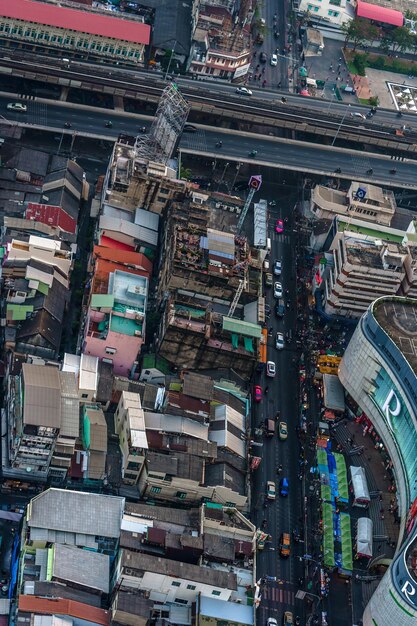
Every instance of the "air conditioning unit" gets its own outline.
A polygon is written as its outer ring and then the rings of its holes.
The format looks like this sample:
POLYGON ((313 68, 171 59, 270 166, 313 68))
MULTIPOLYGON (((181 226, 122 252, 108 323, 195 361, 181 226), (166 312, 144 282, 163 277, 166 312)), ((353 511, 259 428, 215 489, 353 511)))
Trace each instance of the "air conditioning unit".
POLYGON ((135 330, 134 333, 135 336, 138 337, 142 337, 142 331, 140 330, 135 330))

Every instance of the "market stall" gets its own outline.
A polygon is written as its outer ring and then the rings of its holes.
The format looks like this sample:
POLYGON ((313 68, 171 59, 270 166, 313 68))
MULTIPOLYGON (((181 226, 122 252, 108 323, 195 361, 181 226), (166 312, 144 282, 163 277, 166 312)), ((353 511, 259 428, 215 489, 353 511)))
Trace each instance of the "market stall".
POLYGON ((363 508, 368 508, 370 501, 370 497, 364 468, 354 466, 350 466, 351 479, 352 483, 354 500, 352 505, 363 508))
POLYGON ((372 558, 373 527, 373 523, 371 519, 366 517, 362 517, 358 519, 357 525, 356 546, 356 557, 359 558, 363 557, 368 558, 372 558))

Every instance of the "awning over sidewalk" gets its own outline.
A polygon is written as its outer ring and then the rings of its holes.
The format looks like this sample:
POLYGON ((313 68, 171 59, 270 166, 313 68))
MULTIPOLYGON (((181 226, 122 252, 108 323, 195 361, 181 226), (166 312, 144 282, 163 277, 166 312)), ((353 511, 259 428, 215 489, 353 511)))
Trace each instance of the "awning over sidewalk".
POLYGON ((398 27, 402 27, 404 24, 404 18, 402 12, 389 8, 364 2, 362 0, 358 0, 357 5, 357 16, 374 21, 392 25, 398 27))
POLYGON ((356 552, 358 557, 366 557, 368 558, 372 557, 373 527, 373 523, 371 519, 364 517, 358 518, 357 527, 356 552))
POLYGON ((326 409, 337 411, 345 411, 344 390, 337 375, 323 374, 324 405, 326 409))

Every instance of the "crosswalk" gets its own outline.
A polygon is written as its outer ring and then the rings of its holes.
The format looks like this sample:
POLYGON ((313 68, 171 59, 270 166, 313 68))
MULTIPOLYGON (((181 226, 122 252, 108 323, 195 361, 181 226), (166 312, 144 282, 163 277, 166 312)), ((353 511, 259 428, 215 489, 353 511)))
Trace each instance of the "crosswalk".
POLYGON ((274 603, 290 605, 294 605, 295 597, 295 592, 292 590, 286 589, 281 586, 277 586, 273 586, 264 588, 262 594, 263 599, 270 603, 274 603))

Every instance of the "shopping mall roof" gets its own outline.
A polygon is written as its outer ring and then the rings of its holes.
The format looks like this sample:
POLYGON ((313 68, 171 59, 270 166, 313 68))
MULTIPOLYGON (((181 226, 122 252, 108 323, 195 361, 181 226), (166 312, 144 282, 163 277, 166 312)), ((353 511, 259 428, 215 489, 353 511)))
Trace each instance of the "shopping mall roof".
POLYGON ((42 3, 29 0, 0 0, 0 16, 64 29, 68 31, 74 31, 140 44, 149 44, 150 38, 150 26, 136 21, 101 15, 96 13, 42 3))
POLYGON ((403 14, 399 11, 389 8, 368 3, 358 0, 357 7, 357 16, 374 21, 392 25, 399 27, 403 26, 404 22, 403 14))
POLYGON ((396 345, 417 375, 417 300, 409 298, 395 297, 389 296, 380 298, 374 302, 372 312, 378 323, 396 345))

